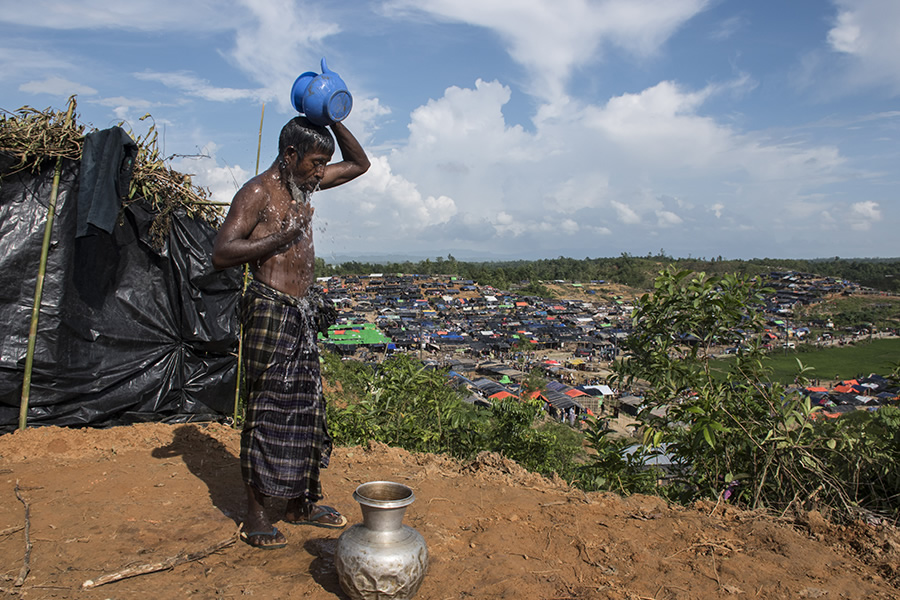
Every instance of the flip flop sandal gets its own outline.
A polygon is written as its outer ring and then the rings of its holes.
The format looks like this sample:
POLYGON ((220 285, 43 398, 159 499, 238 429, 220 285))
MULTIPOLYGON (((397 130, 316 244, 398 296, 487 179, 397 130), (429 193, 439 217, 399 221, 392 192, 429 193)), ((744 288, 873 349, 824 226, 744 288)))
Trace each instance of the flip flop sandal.
POLYGON ((333 507, 321 505, 315 505, 307 519, 294 521, 286 520, 286 522, 295 525, 310 525, 323 528, 340 529, 346 527, 348 521, 346 517, 342 515, 333 507), (322 522, 321 519, 330 515, 335 515, 341 518, 338 523, 322 522))
POLYGON ((287 545, 286 541, 282 543, 264 544, 256 544, 251 541, 253 537, 260 537, 276 539, 279 533, 276 527, 273 526, 272 531, 263 531, 249 532, 241 531, 240 535, 240 539, 252 547, 266 550, 273 549, 283 548, 287 545))

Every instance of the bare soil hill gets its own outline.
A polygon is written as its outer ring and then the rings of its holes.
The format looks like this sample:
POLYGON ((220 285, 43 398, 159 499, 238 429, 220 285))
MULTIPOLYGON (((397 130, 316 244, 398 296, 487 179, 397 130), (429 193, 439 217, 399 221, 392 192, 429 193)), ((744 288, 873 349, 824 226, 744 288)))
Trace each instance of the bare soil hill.
POLYGON ((599 305, 611 304, 616 300, 620 300, 625 303, 632 303, 642 296, 646 291, 616 283, 606 282, 602 284, 596 283, 586 283, 575 285, 568 283, 545 282, 544 284, 558 299, 589 302, 599 305))
MULTIPOLYGON (((895 529, 865 524, 835 527, 814 512, 792 522, 708 502, 688 508, 670 506, 654 497, 580 493, 560 482, 538 477, 495 455, 485 454, 468 463, 376 445, 337 449, 323 480, 327 500, 357 522, 362 519, 351 494, 357 485, 372 480, 396 480, 412 487, 417 498, 406 513, 405 523, 423 533, 432 556, 429 571, 417 598, 424 600, 503 598, 554 600, 575 599, 656 600, 681 599, 893 599, 900 598, 900 539, 895 529)), ((221 425, 142 425, 104 429, 34 428, 0 437, 0 598, 81 598, 85 600, 139 598, 345 598, 334 572, 333 555, 339 531, 278 524, 288 537, 288 548, 261 552, 234 539, 243 511, 243 493, 238 463, 239 432, 221 425), (106 575, 129 572, 136 575, 100 586, 106 575)))

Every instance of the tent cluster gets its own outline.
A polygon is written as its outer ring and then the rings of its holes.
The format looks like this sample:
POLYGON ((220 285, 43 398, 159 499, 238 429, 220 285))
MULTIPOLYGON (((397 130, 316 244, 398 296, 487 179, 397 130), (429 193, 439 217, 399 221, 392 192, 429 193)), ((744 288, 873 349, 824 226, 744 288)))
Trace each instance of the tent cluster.
POLYGON ((813 405, 821 407, 820 414, 827 417, 835 417, 848 412, 860 409, 875 409, 881 405, 891 403, 896 404, 900 398, 900 386, 880 375, 873 374, 867 377, 842 381, 831 389, 819 386, 811 386, 801 389, 802 393, 809 397, 813 405))
MULTIPOLYGON (((495 402, 509 398, 521 400, 537 400, 543 403, 545 411, 552 417, 561 419, 571 411, 579 418, 589 415, 598 415, 602 409, 605 397, 613 397, 615 392, 608 386, 590 386, 586 385, 570 386, 555 380, 550 380, 543 389, 528 392, 523 388, 522 381, 526 374, 518 372, 512 380, 508 375, 501 376, 499 380, 494 379, 498 363, 475 364, 465 361, 455 360, 448 374, 449 379, 456 388, 463 392, 467 402, 482 406, 490 406, 495 402), (469 371, 486 376, 468 377, 462 373, 469 371)), ((503 369, 507 371, 515 371, 512 369, 503 369)))
POLYGON ((549 301, 533 297, 524 297, 450 276, 398 275, 372 274, 368 276, 349 276, 325 278, 326 295, 341 311, 341 323, 357 324, 371 319, 397 349, 459 350, 478 357, 507 352, 512 349, 536 351, 561 349, 568 344, 582 346, 590 356, 603 354, 607 360, 615 357, 618 340, 626 335, 631 306, 620 300, 611 305, 559 300, 549 301))

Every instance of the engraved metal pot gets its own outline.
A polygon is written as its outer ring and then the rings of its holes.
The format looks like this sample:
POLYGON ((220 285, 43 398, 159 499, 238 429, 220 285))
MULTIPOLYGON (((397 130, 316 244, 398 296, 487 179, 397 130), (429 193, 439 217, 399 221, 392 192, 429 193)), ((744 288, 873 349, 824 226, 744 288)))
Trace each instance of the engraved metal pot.
POLYGON ((385 481, 362 483, 352 495, 360 505, 364 523, 353 525, 340 535, 335 553, 335 565, 341 587, 352 600, 408 600, 416 594, 424 578, 428 563, 428 551, 424 538, 412 528, 401 523, 407 506, 415 500, 414 492, 406 485, 385 481))

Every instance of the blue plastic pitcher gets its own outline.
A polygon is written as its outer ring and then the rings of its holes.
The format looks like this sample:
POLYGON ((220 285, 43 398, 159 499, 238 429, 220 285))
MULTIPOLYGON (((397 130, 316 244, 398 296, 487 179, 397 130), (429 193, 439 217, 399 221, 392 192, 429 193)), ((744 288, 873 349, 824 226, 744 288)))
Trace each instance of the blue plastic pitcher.
POLYGON ((321 61, 321 74, 310 72, 302 73, 295 81, 292 87, 291 96, 292 104, 297 111, 304 114, 310 121, 318 125, 325 126, 341 121, 348 116, 352 108, 352 97, 345 83, 337 73, 328 69, 324 56, 321 61))

